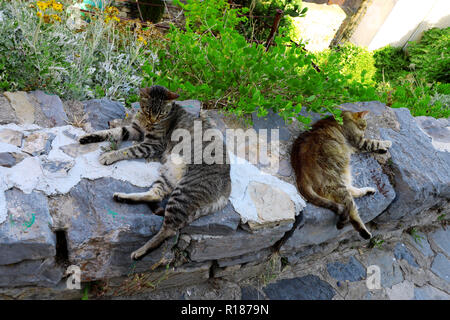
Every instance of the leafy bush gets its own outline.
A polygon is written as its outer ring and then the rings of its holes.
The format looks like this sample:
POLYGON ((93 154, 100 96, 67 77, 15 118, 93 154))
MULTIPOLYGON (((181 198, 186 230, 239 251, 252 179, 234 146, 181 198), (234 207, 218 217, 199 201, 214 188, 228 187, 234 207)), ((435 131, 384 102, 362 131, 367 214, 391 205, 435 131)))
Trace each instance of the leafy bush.
POLYGON ((319 52, 315 54, 317 58, 317 63, 325 72, 328 70, 334 70, 335 73, 339 73, 353 81, 361 83, 365 83, 368 85, 372 85, 375 83, 373 78, 376 72, 375 63, 372 52, 363 47, 359 47, 350 43, 346 43, 346 44, 319 52))
POLYGON ((293 38, 297 30, 294 22, 292 18, 304 16, 307 12, 307 8, 301 8, 302 0, 274 0, 270 1, 264 0, 238 0, 234 2, 248 8, 248 13, 257 17, 241 21, 237 28, 238 31, 248 39, 255 40, 263 42, 266 41, 270 33, 277 9, 283 10, 283 15, 279 25, 279 32, 291 38, 293 38))
POLYGON ((376 70, 375 79, 377 82, 388 81, 395 81, 401 77, 405 76, 410 70, 409 67, 410 62, 408 58, 405 54, 401 48, 390 47, 389 45, 385 47, 374 51, 373 56, 375 60, 375 64, 376 70))
POLYGON ((374 89, 363 83, 359 83, 333 70, 318 72, 311 66, 314 56, 305 52, 301 47, 286 47, 281 44, 288 39, 280 37, 275 38, 276 45, 266 52, 263 45, 247 43, 243 36, 235 28, 246 17, 240 17, 241 9, 231 9, 226 0, 205 0, 201 2, 188 0, 186 4, 178 3, 184 8, 186 17, 186 32, 174 27, 166 35, 169 40, 165 49, 159 51, 159 64, 148 63, 144 68, 146 85, 159 84, 178 91, 183 99, 193 98, 202 100, 207 107, 224 108, 240 117, 258 110, 258 116, 265 116, 270 108, 285 118, 296 117, 307 124, 310 120, 297 115, 303 105, 316 112, 330 112, 338 116, 339 112, 335 107, 338 103, 362 100, 372 100, 376 97, 374 89))
POLYGON ((412 66, 417 73, 428 81, 450 82, 450 27, 448 27, 443 29, 433 28, 425 32, 419 42, 411 42, 407 49, 412 66))
POLYGON ((8 2, 2 1, 0 4, 3 20, 0 26, 0 83, 3 90, 24 90, 43 89, 49 92, 61 95, 65 98, 83 99, 103 96, 123 101, 139 87, 142 81, 141 66, 153 56, 149 48, 151 39, 157 33, 150 29, 144 30, 138 25, 133 31, 128 24, 117 23, 116 11, 112 6, 102 11, 97 10, 96 14, 87 14, 90 21, 83 27, 73 30, 68 23, 69 13, 59 5, 54 8, 55 1, 40 1, 34 2, 20 1, 8 2))

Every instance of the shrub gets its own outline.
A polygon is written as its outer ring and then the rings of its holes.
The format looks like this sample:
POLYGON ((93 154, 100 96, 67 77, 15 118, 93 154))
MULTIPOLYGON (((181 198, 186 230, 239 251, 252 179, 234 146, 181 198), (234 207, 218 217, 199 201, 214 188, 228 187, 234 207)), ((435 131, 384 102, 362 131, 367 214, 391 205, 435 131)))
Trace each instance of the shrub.
POLYGON ((300 47, 289 47, 282 45, 287 39, 279 36, 275 40, 276 45, 266 52, 265 47, 254 43, 250 45, 236 29, 237 25, 246 18, 238 16, 244 11, 231 8, 225 0, 205 0, 201 2, 188 0, 186 4, 178 3, 185 9, 186 21, 186 32, 172 26, 167 36, 169 40, 165 49, 159 51, 159 64, 147 63, 144 68, 146 85, 159 84, 180 92, 181 99, 200 99, 210 108, 223 108, 239 116, 258 111, 259 116, 266 115, 270 108, 285 118, 295 117, 307 124, 309 119, 298 115, 302 105, 315 112, 329 112, 339 115, 336 105, 343 102, 372 100, 376 98, 375 89, 364 83, 358 83, 349 77, 335 72, 336 68, 318 73, 312 66, 314 56, 306 52, 300 47))
POLYGON ((40 1, 31 3, 26 1, 15 1, 13 2, 0 2, 3 20, 0 26, 0 82, 4 90, 26 90, 41 89, 63 96, 67 99, 83 99, 103 96, 123 101, 138 88, 142 81, 141 67, 147 59, 152 59, 152 52, 149 48, 153 38, 157 36, 157 32, 152 29, 145 30, 138 25, 133 31, 128 24, 120 23, 116 17, 117 12, 112 6, 102 11, 97 9, 96 14, 86 14, 90 22, 80 29, 72 30, 67 22, 69 15, 64 9, 56 10, 51 5, 55 1, 40 1))
POLYGON ((395 81, 401 77, 406 75, 410 71, 409 68, 410 61, 401 48, 390 47, 389 45, 385 47, 374 51, 373 56, 375 60, 375 64, 376 70, 375 79, 377 82, 388 81, 395 81))
POLYGON ((428 81, 450 82, 450 27, 448 27, 443 29, 433 28, 425 32, 419 42, 411 42, 407 49, 412 66, 417 73, 428 81))

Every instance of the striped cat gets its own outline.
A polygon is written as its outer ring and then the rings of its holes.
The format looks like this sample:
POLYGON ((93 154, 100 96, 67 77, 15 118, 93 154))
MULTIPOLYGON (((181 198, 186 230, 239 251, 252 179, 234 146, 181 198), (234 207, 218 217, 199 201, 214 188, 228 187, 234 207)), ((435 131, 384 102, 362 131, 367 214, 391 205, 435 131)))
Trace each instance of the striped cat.
POLYGON ((202 127, 202 132, 212 128, 210 121, 202 116, 198 118, 186 111, 174 101, 178 95, 161 86, 151 86, 153 87, 140 89, 140 102, 141 108, 133 120, 131 125, 96 132, 82 136, 78 141, 82 144, 104 141, 113 139, 119 143, 126 140, 136 140, 141 142, 119 150, 107 152, 100 156, 100 162, 105 165, 110 165, 117 161, 138 158, 145 158, 158 159, 162 164, 159 177, 147 192, 126 194, 122 193, 114 193, 113 199, 119 202, 134 203, 145 202, 154 203, 168 197, 168 201, 164 213, 164 221, 161 230, 143 246, 131 254, 131 259, 138 260, 157 247, 167 238, 176 234, 178 230, 200 217, 221 209, 226 206, 231 190, 230 167, 224 141, 219 142, 223 144, 223 164, 207 164, 203 161, 198 164, 194 164, 194 154, 202 151, 205 146, 206 142, 199 143, 202 150, 192 148, 191 157, 177 156, 171 152, 178 141, 171 141, 172 133, 177 129, 185 129, 190 133, 191 145, 195 145, 193 141, 194 135, 194 121, 201 121, 202 127))
POLYGON ((384 141, 364 138, 364 134, 367 124, 364 118, 368 111, 356 112, 343 111, 343 125, 339 124, 332 116, 318 121, 313 125, 312 129, 301 134, 294 143, 291 153, 291 163, 296 175, 298 190, 308 201, 315 205, 327 208, 335 212, 340 217, 336 227, 341 230, 348 219, 363 238, 370 239, 371 235, 364 224, 359 215, 353 198, 373 194, 377 191, 372 187, 358 188, 352 186, 352 181, 350 163, 351 154, 356 151, 386 153, 388 148, 392 145, 391 141, 384 141))

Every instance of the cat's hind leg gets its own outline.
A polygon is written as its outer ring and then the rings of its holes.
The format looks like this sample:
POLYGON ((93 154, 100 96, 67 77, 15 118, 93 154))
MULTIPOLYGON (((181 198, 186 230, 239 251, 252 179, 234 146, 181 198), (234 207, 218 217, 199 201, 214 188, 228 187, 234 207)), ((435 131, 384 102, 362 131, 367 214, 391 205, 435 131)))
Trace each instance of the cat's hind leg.
POLYGON ((335 189, 336 191, 334 195, 337 201, 343 204, 345 208, 344 214, 340 218, 337 224, 337 229, 342 229, 349 218, 355 230, 359 232, 360 236, 366 239, 371 239, 371 234, 366 227, 364 223, 361 219, 351 193, 347 186, 343 185, 335 189))
POLYGON ((172 192, 172 187, 164 176, 161 177, 155 181, 151 187, 147 192, 137 193, 113 193, 113 199, 118 202, 131 203, 153 202, 157 202, 161 201, 168 195, 172 192))

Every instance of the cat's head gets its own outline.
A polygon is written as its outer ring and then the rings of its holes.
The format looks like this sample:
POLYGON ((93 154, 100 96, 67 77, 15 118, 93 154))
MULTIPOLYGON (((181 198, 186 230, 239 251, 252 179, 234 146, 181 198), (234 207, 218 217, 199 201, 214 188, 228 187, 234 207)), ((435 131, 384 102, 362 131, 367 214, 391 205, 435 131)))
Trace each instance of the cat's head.
POLYGON ((369 111, 353 112, 347 111, 343 111, 342 114, 344 126, 349 127, 363 131, 365 130, 367 126, 367 122, 365 118, 369 111))
POLYGON ((163 119, 170 113, 172 105, 172 101, 178 98, 180 96, 175 93, 170 91, 166 88, 162 86, 155 85, 153 86, 140 89, 140 105, 143 112, 149 117, 151 122, 157 122, 162 119, 163 119))

